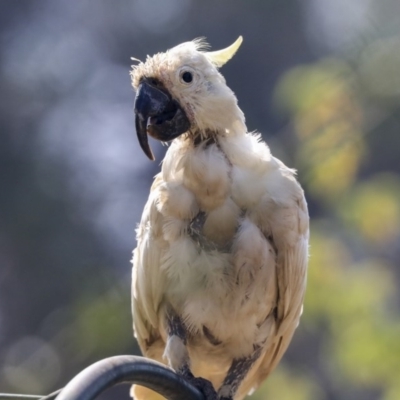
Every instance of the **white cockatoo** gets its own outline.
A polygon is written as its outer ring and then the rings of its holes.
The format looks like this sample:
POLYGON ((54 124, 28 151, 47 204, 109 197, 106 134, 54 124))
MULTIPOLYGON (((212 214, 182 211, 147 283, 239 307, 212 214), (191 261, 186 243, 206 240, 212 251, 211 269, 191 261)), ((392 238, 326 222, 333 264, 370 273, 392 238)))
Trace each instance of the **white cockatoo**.
MULTIPOLYGON (((150 159, 155 159, 148 143, 147 134, 163 142, 171 142, 160 171, 155 178, 137 232, 137 245, 133 258, 133 287, 132 302, 135 335, 144 355, 168 365, 203 391, 207 399, 242 399, 259 386, 280 361, 299 323, 305 291, 308 256, 309 218, 303 191, 295 177, 295 172, 273 156, 259 134, 249 133, 235 96, 218 69, 234 55, 242 41, 241 37, 225 50, 207 52, 204 41, 196 40, 181 44, 163 53, 159 53, 134 66, 131 74, 133 86, 137 93, 135 102, 136 130, 141 147, 150 159)), ((136 400, 160 399, 159 395, 143 387, 134 386, 132 392, 136 400)))

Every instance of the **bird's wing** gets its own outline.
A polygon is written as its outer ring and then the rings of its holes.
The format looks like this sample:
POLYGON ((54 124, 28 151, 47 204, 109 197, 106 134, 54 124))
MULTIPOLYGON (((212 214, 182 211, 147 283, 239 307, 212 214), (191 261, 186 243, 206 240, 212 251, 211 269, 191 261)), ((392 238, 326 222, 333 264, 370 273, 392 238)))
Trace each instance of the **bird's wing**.
MULTIPOLYGON (((137 231, 137 246, 134 252, 133 259, 132 282, 132 305, 134 332, 141 349, 144 354, 150 356, 149 351, 150 347, 161 339, 159 329, 159 320, 158 313, 163 292, 163 283, 162 274, 160 271, 161 260, 165 247, 165 243, 162 237, 162 216, 157 209, 157 202, 158 188, 162 181, 159 174, 155 179, 151 189, 150 195, 142 215, 141 221, 137 231)), ((154 358, 160 358, 156 355, 150 355, 154 358)))
POLYGON ((294 176, 294 172, 275 159, 277 169, 267 177, 267 193, 261 206, 260 221, 261 227, 270 238, 276 251, 276 265, 278 292, 276 319, 276 335, 272 343, 267 348, 257 372, 258 377, 257 382, 261 383, 276 366, 286 350, 298 324, 302 309, 306 283, 308 256, 309 228, 309 219, 307 207, 303 191, 294 176))

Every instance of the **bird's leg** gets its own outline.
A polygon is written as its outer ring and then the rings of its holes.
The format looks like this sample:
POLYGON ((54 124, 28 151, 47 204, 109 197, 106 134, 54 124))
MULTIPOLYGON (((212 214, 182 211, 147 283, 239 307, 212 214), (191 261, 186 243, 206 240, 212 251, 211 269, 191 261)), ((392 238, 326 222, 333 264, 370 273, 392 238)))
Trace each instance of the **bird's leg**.
POLYGON ((190 383, 202 392, 206 400, 217 400, 218 398, 217 394, 211 382, 206 379, 194 376, 190 368, 190 358, 186 347, 187 343, 187 330, 181 318, 173 312, 170 312, 168 316, 168 336, 167 343, 164 354, 167 358, 171 367, 175 370, 175 372, 185 378, 190 383))
POLYGON ((234 397, 240 385, 244 379, 251 368, 260 356, 261 352, 261 348, 259 345, 255 350, 250 356, 237 359, 233 360, 230 368, 224 380, 222 385, 218 391, 218 395, 220 400, 232 400, 234 397))

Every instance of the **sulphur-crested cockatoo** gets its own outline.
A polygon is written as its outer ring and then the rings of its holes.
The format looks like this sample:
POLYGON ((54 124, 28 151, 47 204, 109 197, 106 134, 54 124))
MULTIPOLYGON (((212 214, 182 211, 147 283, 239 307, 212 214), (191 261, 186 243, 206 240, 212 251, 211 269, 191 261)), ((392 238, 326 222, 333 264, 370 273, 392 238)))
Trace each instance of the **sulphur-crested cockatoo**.
MULTIPOLYGON (((135 103, 136 129, 140 145, 149 159, 155 159, 148 143, 148 135, 171 144, 162 163, 161 171, 155 178, 137 232, 137 245, 133 258, 133 309, 135 334, 144 355, 169 365, 203 391, 208 399, 242 399, 257 387, 277 365, 288 346, 299 322, 305 290, 308 253, 309 219, 303 191, 295 178, 295 172, 273 156, 258 134, 249 133, 245 124, 245 119, 234 94, 218 71, 236 52, 243 40, 240 36, 235 43, 224 50, 209 52, 202 40, 183 43, 163 53, 159 53, 134 66, 131 74, 133 86, 137 91, 135 103)), ((134 385, 132 392, 136 400, 161 398, 147 389, 134 385)))

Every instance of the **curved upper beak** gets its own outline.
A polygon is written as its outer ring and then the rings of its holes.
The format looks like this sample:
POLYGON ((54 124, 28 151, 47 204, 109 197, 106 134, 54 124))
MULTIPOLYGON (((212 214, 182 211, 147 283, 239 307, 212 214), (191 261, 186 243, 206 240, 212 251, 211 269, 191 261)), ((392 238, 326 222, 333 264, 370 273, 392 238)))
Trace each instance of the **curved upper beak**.
POLYGON ((140 146, 149 159, 154 160, 154 156, 148 142, 148 135, 165 142, 172 140, 187 131, 190 127, 190 123, 185 113, 177 101, 173 99, 166 89, 147 80, 143 80, 138 88, 134 106, 136 130, 140 146))

